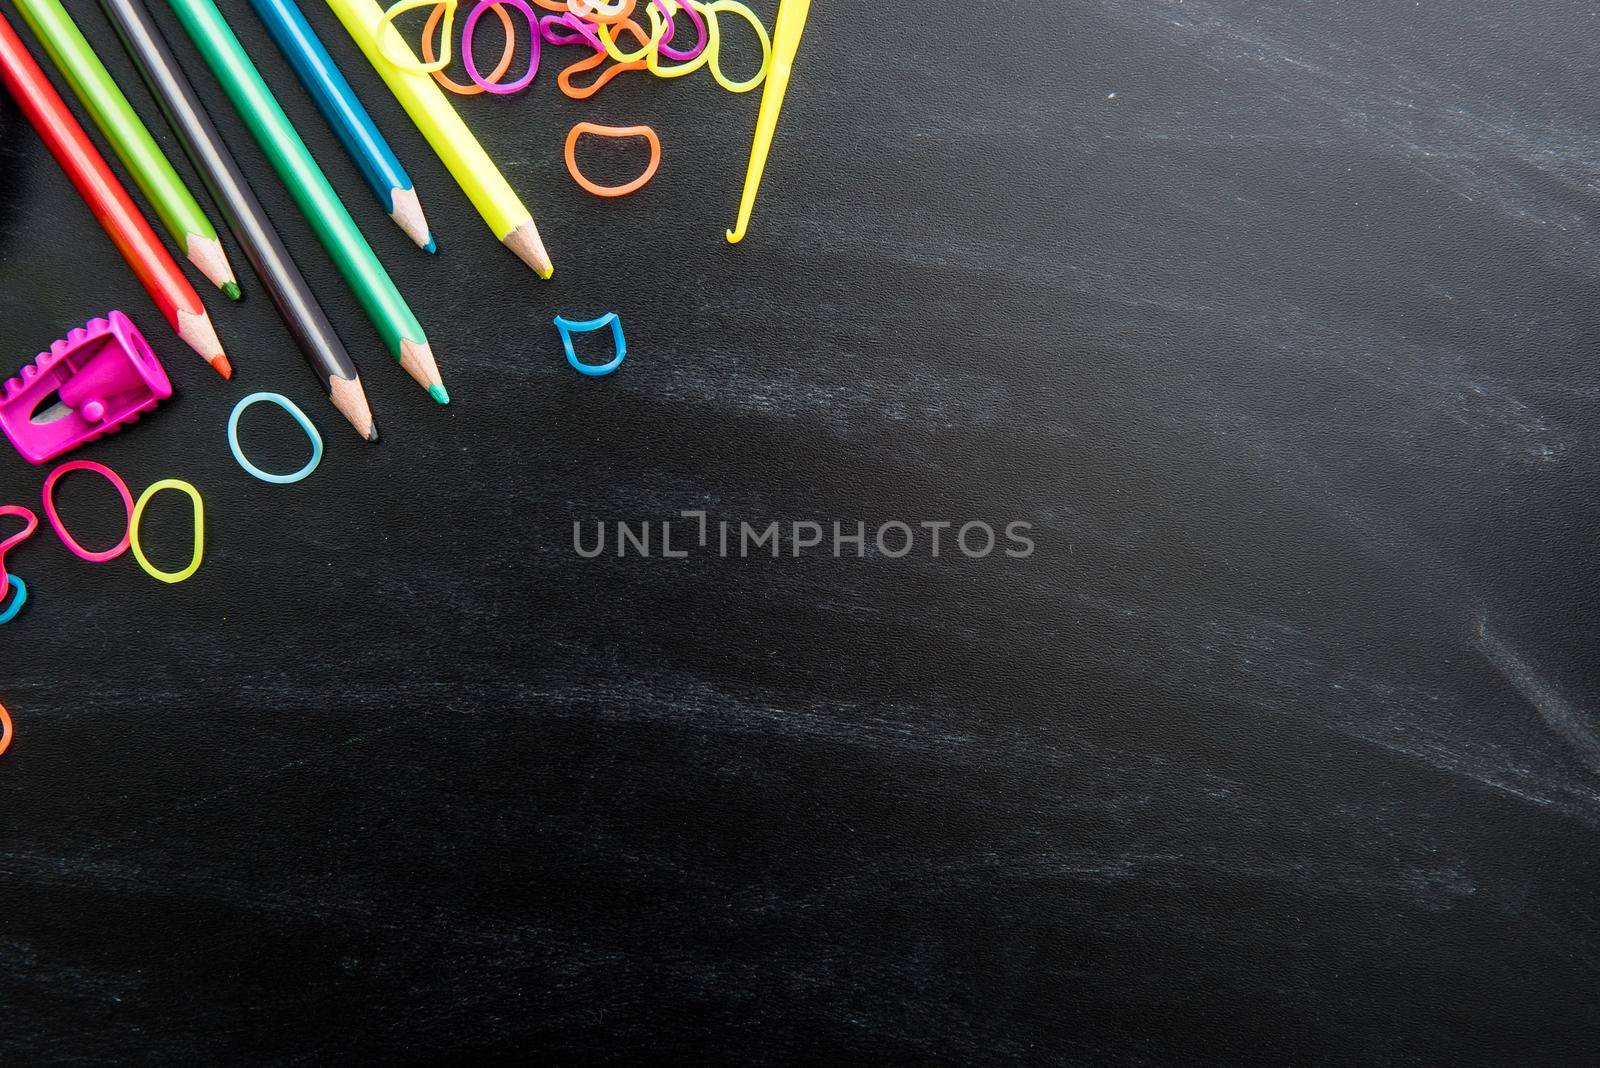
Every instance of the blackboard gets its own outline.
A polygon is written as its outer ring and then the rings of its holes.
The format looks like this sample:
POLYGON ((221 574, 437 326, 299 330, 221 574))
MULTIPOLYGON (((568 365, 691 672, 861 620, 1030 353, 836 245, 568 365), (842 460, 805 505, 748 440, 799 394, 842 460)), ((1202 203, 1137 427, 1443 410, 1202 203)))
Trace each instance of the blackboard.
MULTIPOLYGON (((580 104, 556 93, 557 49, 529 94, 459 107, 537 214, 558 273, 541 283, 497 244, 324 8, 306 10, 416 178, 441 251, 430 260, 385 219, 244 3, 224 8, 428 330, 455 402, 438 409, 396 368, 168 12, 157 14, 358 360, 384 437, 366 446, 334 414, 250 275, 238 307, 206 296, 239 374, 225 384, 175 341, 13 105, 0 112, 0 313, 9 372, 87 316, 126 309, 165 357, 180 393, 161 413, 79 454, 111 464, 135 487, 185 477, 207 501, 206 561, 191 582, 161 587, 128 560, 90 568, 44 532, 7 558, 34 598, 0 634, 0 695, 18 731, 0 766, 0 1058, 9 1064, 630 1063, 1593 1063, 1600 1040, 1600 740, 1595 593, 1600 42, 1587 4, 1106 1, 1009 7, 816 5, 750 238, 726 245, 758 97, 628 74, 580 104), (321 470, 292 488, 251 481, 226 454, 226 414, 251 389, 284 391, 317 421, 329 445, 321 470), (573 186, 559 157, 566 130, 579 120, 654 124, 665 148, 660 175, 635 197, 603 203, 573 186), (581 378, 564 363, 550 317, 621 313, 631 354, 611 378, 581 378), (651 555, 576 552, 619 524, 653 532, 651 555), (975 522, 1000 536, 981 557, 949 540, 975 522), (778 522, 782 555, 737 540, 778 522)), ((86 544, 115 540, 115 499, 87 477, 62 484, 62 508, 86 544)), ((186 176, 187 165, 93 4, 73 10, 186 176)), ((264 410, 244 421, 256 462, 289 470, 305 450, 289 421, 264 410)), ((173 496, 153 503, 144 535, 158 564, 182 564, 187 506, 173 496)), ((0 452, 0 500, 34 504, 44 472, 0 452)), ((626 176, 631 149, 598 145, 596 174, 626 176)))

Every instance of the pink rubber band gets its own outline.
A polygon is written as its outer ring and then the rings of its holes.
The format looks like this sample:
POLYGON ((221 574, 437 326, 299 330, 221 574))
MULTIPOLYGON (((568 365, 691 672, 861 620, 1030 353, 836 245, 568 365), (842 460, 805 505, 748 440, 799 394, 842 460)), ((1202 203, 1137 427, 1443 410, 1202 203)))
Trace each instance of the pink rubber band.
POLYGON ((38 527, 38 519, 35 513, 23 506, 7 504, 0 506, 0 516, 13 516, 25 519, 24 529, 0 542, 0 600, 5 597, 4 588, 8 581, 8 573, 4 564, 5 553, 31 536, 38 527))
POLYGON ((128 551, 131 541, 131 520, 134 502, 128 487, 116 473, 100 463, 86 460, 74 460, 63 464, 54 469, 45 480, 42 491, 44 509, 51 528, 68 550, 87 562, 99 564, 111 561, 128 551), (100 474, 110 482, 122 498, 129 521, 122 538, 112 549, 101 552, 92 552, 82 547, 67 531, 58 513, 53 498, 54 485, 62 476, 76 470, 86 470, 100 474))
POLYGON ((540 18, 526 0, 478 0, 466 20, 462 31, 461 50, 465 68, 471 81, 486 92, 503 95, 517 92, 530 85, 538 70, 541 51, 540 18), (476 66, 473 55, 473 35, 478 21, 486 11, 495 6, 511 6, 524 14, 529 26, 531 38, 529 67, 523 76, 510 83, 490 82, 481 75, 476 66))

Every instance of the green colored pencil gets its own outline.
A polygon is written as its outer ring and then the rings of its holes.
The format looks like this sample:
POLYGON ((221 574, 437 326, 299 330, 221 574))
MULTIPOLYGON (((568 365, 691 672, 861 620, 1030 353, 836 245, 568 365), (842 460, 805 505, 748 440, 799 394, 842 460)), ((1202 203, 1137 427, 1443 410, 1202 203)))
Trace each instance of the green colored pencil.
POLYGON ((179 19, 289 191, 398 362, 441 405, 449 401, 425 333, 386 272, 212 0, 168 0, 179 19))
POLYGON ((93 120, 184 254, 204 276, 232 299, 240 298, 240 289, 214 228, 59 0, 15 0, 20 13, 93 120))

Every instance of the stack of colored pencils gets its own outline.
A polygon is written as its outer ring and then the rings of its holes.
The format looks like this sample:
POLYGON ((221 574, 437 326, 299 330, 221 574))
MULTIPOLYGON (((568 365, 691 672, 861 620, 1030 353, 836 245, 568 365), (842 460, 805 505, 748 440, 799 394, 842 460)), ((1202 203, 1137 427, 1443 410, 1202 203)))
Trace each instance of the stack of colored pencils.
MULTIPOLYGON (((338 409, 363 436, 376 441, 376 429, 355 364, 269 219, 142 0, 100 0, 101 6, 284 322, 338 409)), ((401 294, 212 0, 169 0, 171 7, 397 361, 441 404, 449 401, 427 338, 401 294)), ((199 296, 5 17, 0 14, 0 77, 175 331, 226 378, 233 372, 199 296)), ((232 300, 242 294, 214 227, 60 0, 15 0, 25 21, 174 241, 199 271, 232 300)), ((546 279, 554 270, 531 214, 431 80, 387 62, 378 43, 378 7, 370 0, 328 0, 331 6, 500 241, 546 279)), ((437 246, 409 175, 293 0, 250 0, 305 88, 348 151, 383 209, 416 244, 432 254, 437 246)), ((388 48, 407 49, 390 26, 388 48)))
POLYGON ((333 404, 366 439, 377 441, 377 432, 356 367, 302 274, 285 247, 154 22, 142 0, 101 0, 101 4, 225 219, 296 342, 326 389, 333 404))
POLYGON ((122 186, 4 16, 0 14, 0 78, 19 105, 177 334, 226 378, 233 371, 204 307, 193 289, 122 186))

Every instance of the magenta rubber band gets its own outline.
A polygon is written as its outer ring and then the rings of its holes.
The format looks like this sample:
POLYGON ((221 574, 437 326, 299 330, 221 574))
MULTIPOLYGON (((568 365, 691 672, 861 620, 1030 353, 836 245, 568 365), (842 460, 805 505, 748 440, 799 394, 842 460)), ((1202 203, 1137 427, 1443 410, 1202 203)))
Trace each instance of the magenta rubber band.
POLYGON ((668 47, 676 28, 676 12, 669 12, 663 0, 652 0, 660 11, 665 23, 665 32, 657 46, 657 51, 661 55, 674 60, 685 62, 698 58, 709 44, 709 32, 705 21, 691 3, 679 2, 678 10, 687 11, 698 35, 697 44, 693 49, 686 51, 668 47))
POLYGON ((540 33, 544 41, 553 46, 564 46, 578 44, 587 44, 599 53, 605 51, 605 46, 589 23, 568 12, 560 15, 546 15, 540 21, 540 33), (552 25, 565 27, 576 32, 565 36, 557 36, 552 25))
POLYGON ((75 460, 60 465, 51 472, 43 484, 42 495, 46 517, 53 531, 70 552, 87 562, 97 564, 111 561, 128 551, 130 546, 131 520, 134 504, 129 488, 115 472, 100 463, 84 460, 75 460), (84 549, 67 531, 57 511, 53 497, 55 485, 63 475, 79 469, 99 473, 115 488, 122 499, 129 522, 120 541, 110 550, 97 552, 84 549))
POLYGON ((663 16, 663 33, 661 39, 656 44, 666 43, 672 40, 677 28, 672 17, 668 12, 663 0, 651 0, 663 16))
POLYGON ((501 95, 515 93, 525 88, 531 83, 538 71, 541 51, 540 19, 526 0, 478 0, 467 17, 462 31, 461 50, 465 68, 471 81, 486 92, 501 95), (529 66, 524 75, 509 83, 488 82, 477 69, 473 55, 473 37, 478 21, 491 7, 510 6, 523 13, 529 25, 531 38, 529 66))

